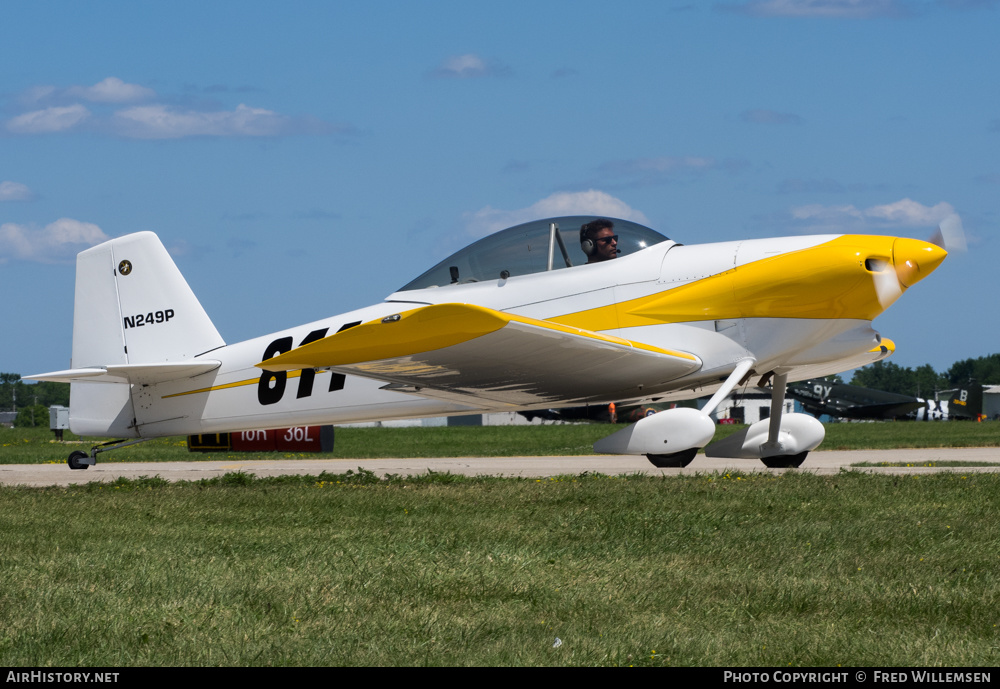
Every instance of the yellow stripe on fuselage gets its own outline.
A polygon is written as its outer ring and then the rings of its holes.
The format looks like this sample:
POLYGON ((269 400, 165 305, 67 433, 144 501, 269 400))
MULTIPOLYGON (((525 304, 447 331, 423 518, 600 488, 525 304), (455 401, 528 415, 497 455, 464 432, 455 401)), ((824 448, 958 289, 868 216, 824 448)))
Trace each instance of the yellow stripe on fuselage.
MULTIPOLYGON (((257 384, 260 380, 259 376, 255 378, 214 386, 162 396, 163 399, 199 393, 209 392, 257 384)), ((288 372, 287 378, 295 378, 301 376, 301 370, 288 372)))

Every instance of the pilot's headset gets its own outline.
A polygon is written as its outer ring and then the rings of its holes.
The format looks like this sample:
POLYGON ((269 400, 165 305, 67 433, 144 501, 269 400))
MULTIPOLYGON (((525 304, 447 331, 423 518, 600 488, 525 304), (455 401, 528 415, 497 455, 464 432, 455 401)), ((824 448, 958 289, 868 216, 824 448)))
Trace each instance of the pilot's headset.
POLYGON ((580 227, 580 242, 582 251, 584 252, 586 256, 590 257, 594 255, 596 251, 596 246, 594 241, 586 236, 586 228, 589 223, 586 223, 580 227))

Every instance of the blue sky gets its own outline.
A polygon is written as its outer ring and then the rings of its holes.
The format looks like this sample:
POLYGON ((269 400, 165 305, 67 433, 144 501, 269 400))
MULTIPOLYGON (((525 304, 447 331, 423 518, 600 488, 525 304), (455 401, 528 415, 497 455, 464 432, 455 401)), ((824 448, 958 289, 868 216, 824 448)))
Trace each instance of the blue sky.
POLYGON ((69 366, 75 252, 104 239, 146 229, 158 233, 228 343, 377 302, 447 254, 493 229, 548 215, 592 212, 636 219, 686 244, 809 233, 860 232, 928 238, 944 215, 958 213, 969 237, 970 252, 952 257, 874 323, 897 343, 896 364, 944 369, 956 360, 1000 351, 996 279, 1000 186, 1000 8, 999 0, 780 0, 701 2, 357 2, 6 2, 0 32, 0 269, 6 294, 0 306, 0 370, 28 374, 69 366))

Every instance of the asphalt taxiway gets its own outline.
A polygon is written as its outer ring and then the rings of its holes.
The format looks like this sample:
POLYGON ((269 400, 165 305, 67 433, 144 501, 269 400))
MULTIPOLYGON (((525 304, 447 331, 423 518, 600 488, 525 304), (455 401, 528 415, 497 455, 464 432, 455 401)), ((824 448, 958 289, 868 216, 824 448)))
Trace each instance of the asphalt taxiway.
MULTIPOLYGON (((111 482, 120 477, 135 478, 158 476, 169 481, 192 480, 215 477, 231 472, 243 472, 261 476, 296 474, 318 475, 323 472, 340 473, 361 468, 378 474, 419 475, 429 471, 476 476, 508 476, 537 478, 560 475, 576 475, 586 472, 614 475, 625 474, 672 475, 732 471, 782 473, 788 469, 769 469, 757 460, 714 459, 699 455, 688 467, 681 469, 657 469, 641 456, 594 455, 590 456, 424 458, 390 459, 267 459, 246 461, 229 459, 170 462, 122 463, 112 461, 100 462, 86 470, 70 470, 66 464, 26 465, 0 465, 0 484, 8 485, 45 486, 79 484, 98 481, 111 482)), ((945 472, 1000 472, 1000 448, 933 448, 929 449, 909 449, 812 452, 798 470, 822 474, 833 474, 854 468, 873 473, 908 474, 945 472), (993 462, 991 466, 939 466, 945 462, 993 462), (902 463, 910 466, 889 466, 855 467, 858 463, 902 463)))

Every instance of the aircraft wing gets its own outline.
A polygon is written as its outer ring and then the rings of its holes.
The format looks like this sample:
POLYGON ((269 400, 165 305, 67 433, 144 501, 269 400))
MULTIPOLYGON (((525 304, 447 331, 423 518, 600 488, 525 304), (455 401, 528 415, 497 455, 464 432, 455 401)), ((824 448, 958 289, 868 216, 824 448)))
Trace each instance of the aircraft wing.
POLYGON ((871 404, 867 405, 855 404, 848 401, 828 401, 824 404, 816 404, 814 400, 808 400, 792 395, 801 402, 806 410, 816 416, 824 414, 837 417, 860 419, 888 419, 901 418, 923 406, 922 402, 916 401, 904 403, 880 404, 871 404))
POLYGON ((845 409, 841 415, 853 418, 870 419, 889 419, 902 418, 924 406, 923 402, 915 399, 910 402, 890 404, 879 404, 861 405, 845 409))
POLYGON ((466 304, 442 304, 422 307, 356 326, 259 363, 261 369, 277 371, 318 368, 385 381, 393 389, 446 399, 504 407, 626 399, 669 389, 669 382, 700 368, 703 361, 689 352, 667 350, 603 334, 466 304))

